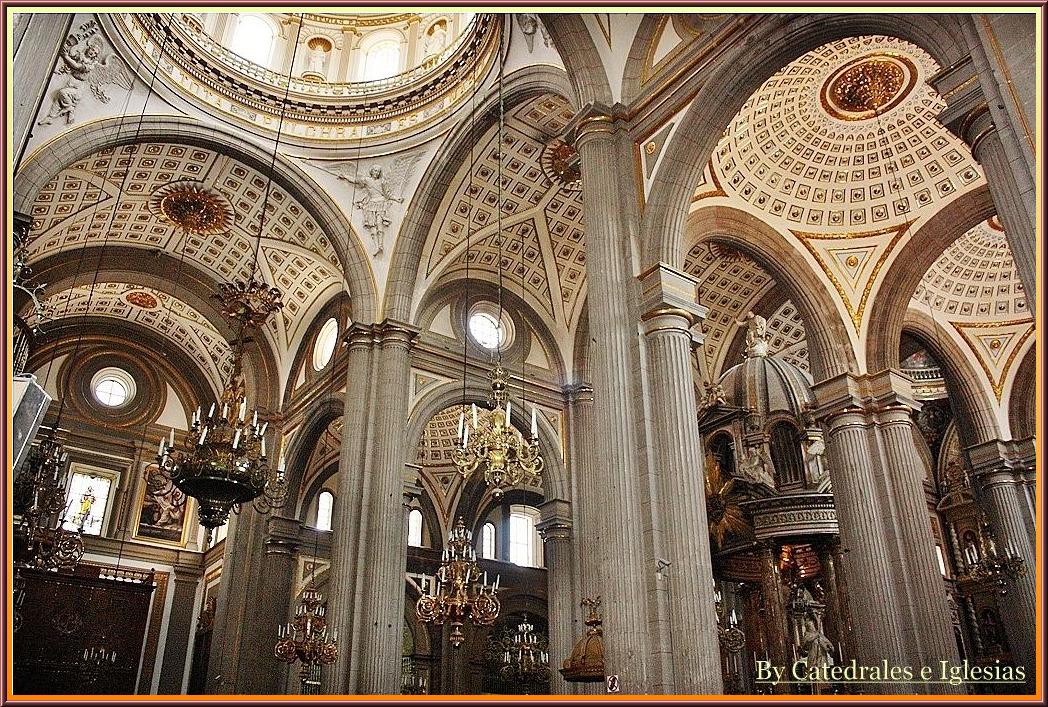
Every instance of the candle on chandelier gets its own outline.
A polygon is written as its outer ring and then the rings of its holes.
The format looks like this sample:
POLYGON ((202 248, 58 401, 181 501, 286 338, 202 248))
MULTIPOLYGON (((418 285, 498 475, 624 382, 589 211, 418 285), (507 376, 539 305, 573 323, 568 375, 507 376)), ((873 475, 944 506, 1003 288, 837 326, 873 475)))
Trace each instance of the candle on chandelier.
POLYGON ((170 429, 169 446, 174 447, 175 437, 175 432, 173 428, 173 427, 170 429))
POLYGON ((247 404, 247 400, 245 397, 242 401, 239 416, 240 420, 242 421, 246 418, 247 404))
POLYGON ((511 401, 507 401, 506 408, 506 417, 507 425, 510 424, 511 416, 511 408, 512 404, 511 401))
POLYGON ((531 420, 531 434, 533 438, 537 437, 537 414, 536 409, 533 405, 532 409, 531 420))
POLYGON ((457 438, 461 440, 463 436, 464 428, 464 417, 465 419, 464 411, 460 411, 460 415, 458 425, 458 429, 457 438))
POLYGON ((165 456, 164 441, 162 437, 159 443, 158 453, 158 457, 161 457, 165 456))
POLYGON ((464 429, 463 442, 463 446, 467 446, 468 445, 469 435, 469 429, 468 427, 464 429))
POLYGON ((203 445, 205 440, 208 433, 209 427, 205 426, 203 429, 201 436, 198 442, 198 445, 203 445))
POLYGON ((235 450, 238 446, 241 434, 241 429, 238 428, 235 433, 232 446, 235 450))
POLYGON ((475 429, 478 425, 478 414, 476 405, 475 403, 471 405, 473 425, 475 429))
POLYGON ((266 450, 265 439, 263 438, 261 439, 260 448, 260 453, 261 457, 265 457, 266 455, 266 450))
POLYGON ((209 419, 213 416, 216 407, 216 403, 212 401, 208 414, 209 419))

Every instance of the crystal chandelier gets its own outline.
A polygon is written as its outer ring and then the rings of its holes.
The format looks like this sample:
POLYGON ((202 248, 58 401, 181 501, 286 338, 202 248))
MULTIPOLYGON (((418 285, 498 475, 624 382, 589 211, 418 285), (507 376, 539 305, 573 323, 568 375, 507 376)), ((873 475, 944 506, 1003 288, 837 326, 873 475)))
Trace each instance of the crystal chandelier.
POLYGON ((233 369, 218 402, 212 403, 205 418, 200 407, 193 414, 190 430, 181 450, 176 449, 173 428, 169 440, 161 440, 157 458, 157 467, 149 479, 152 489, 160 493, 171 483, 187 496, 198 499, 200 523, 209 530, 226 524, 230 511, 238 512, 241 504, 254 500, 256 510, 263 513, 284 506, 289 486, 282 470, 271 472, 267 462, 265 436, 269 422, 259 423, 257 409, 249 415, 242 366, 245 333, 248 328, 262 326, 270 314, 282 307, 281 292, 253 279, 245 283, 240 281, 220 286, 224 314, 239 322, 239 333, 233 353, 233 369))
POLYGON ((329 633, 325 617, 326 608, 323 604, 323 596, 311 581, 303 595, 293 620, 278 627, 278 640, 274 648, 274 655, 278 660, 291 664, 297 661, 302 663, 300 677, 302 684, 302 694, 319 694, 321 665, 330 665, 336 660, 338 652, 336 631, 329 633))
POLYGON ((507 385, 509 376, 501 364, 497 364, 490 374, 491 390, 489 402, 494 410, 481 421, 475 404, 471 410, 471 424, 466 420, 465 411, 460 413, 458 434, 452 458, 463 477, 467 479, 482 466, 486 484, 492 487, 494 498, 500 498, 507 488, 522 484, 536 486, 540 484, 544 462, 539 451, 538 442, 536 409, 532 408, 530 437, 526 439, 511 423, 512 403, 508 400, 507 385))
POLYGON ((416 602, 416 616, 420 622, 442 625, 447 621, 452 627, 450 638, 453 647, 458 648, 465 639, 461 629, 467 620, 477 626, 491 626, 498 617, 501 607, 497 594, 499 581, 498 575, 489 586, 486 571, 482 576, 476 561, 476 553, 472 545, 472 532, 466 529, 463 518, 459 516, 449 536, 448 547, 442 552, 442 564, 432 581, 424 577, 423 583, 429 585, 426 592, 416 602))
POLYGON ((52 430, 30 453, 21 472, 14 482, 14 495, 22 507, 21 526, 23 530, 26 544, 21 566, 48 570, 73 569, 84 555, 84 547, 79 533, 73 533, 62 528, 62 513, 65 509, 66 489, 59 478, 65 466, 67 455, 52 430))
POLYGON ((548 643, 545 637, 535 632, 534 625, 530 623, 525 614, 516 631, 504 647, 501 658, 502 664, 499 671, 504 679, 526 686, 536 683, 548 682, 550 678, 548 643))
POLYGON ((984 521, 981 526, 978 550, 973 543, 965 547, 964 556, 967 564, 966 575, 977 582, 994 583, 998 592, 1002 596, 1007 595, 1009 581, 1018 579, 1026 575, 1027 570, 1025 561, 1011 543, 1006 547, 1004 557, 999 554, 995 537, 989 523, 984 521))

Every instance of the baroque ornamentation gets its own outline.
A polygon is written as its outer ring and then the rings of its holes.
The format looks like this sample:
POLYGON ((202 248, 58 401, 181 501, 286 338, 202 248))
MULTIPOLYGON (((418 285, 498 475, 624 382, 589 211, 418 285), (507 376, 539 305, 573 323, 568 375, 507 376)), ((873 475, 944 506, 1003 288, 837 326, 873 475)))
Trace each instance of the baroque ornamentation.
POLYGON ((150 211, 160 219, 176 226, 186 233, 198 235, 213 235, 227 232, 235 220, 232 207, 223 195, 201 182, 190 180, 179 180, 164 185, 153 193, 149 201, 150 211))
POLYGON ((582 177, 580 167, 580 158, 574 147, 559 138, 555 138, 544 147, 541 157, 541 164, 546 177, 566 191, 580 191, 582 187, 582 177))
POLYGON ((83 97, 85 83, 99 102, 108 103, 111 99, 105 88, 111 85, 130 91, 133 84, 131 76, 125 71, 119 58, 111 52, 107 52, 96 22, 92 20, 80 26, 76 32, 70 34, 59 51, 59 62, 54 72, 55 77, 67 76, 65 84, 51 93, 51 105, 47 114, 37 122, 41 125, 51 125, 56 119, 63 118, 66 124, 72 124, 76 119, 76 111, 83 97))
POLYGON ((861 120, 874 117, 889 110, 900 102, 912 88, 916 80, 916 70, 912 63, 901 57, 878 53, 860 58, 844 65, 825 82, 821 95, 823 106, 831 116, 844 120, 861 120))
POLYGON ((734 478, 723 473, 717 460, 711 455, 706 456, 705 489, 707 514, 711 538, 718 548, 723 548, 728 537, 748 537, 752 535, 752 529, 741 505, 746 498, 739 488, 734 478))
POLYGON ((320 168, 354 186, 353 206, 362 211, 362 222, 372 239, 372 255, 378 255, 384 251, 386 233, 393 222, 393 210, 395 205, 403 203, 405 187, 410 173, 421 158, 421 154, 400 156, 391 162, 388 169, 379 164, 372 164, 363 175, 359 163, 349 162, 320 168))

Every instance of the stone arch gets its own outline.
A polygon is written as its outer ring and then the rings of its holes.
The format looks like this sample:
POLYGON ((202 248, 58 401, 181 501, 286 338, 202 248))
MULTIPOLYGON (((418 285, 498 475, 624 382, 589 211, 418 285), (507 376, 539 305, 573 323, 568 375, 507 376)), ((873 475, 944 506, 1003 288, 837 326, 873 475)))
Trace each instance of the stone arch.
POLYGON ((644 247, 642 268, 661 261, 678 267, 684 258, 685 223, 692 193, 723 131, 752 94, 777 71, 805 53, 834 40, 858 35, 885 35, 901 38, 923 48, 943 67, 951 66, 969 55, 956 18, 945 15, 805 14, 797 15, 758 16, 753 21, 746 41, 723 57, 709 72, 709 77, 689 106, 671 140, 664 148, 664 157, 652 183, 643 218, 641 232, 649 235, 644 247))
MULTIPOLYGON (((463 403, 463 388, 460 380, 436 386, 418 401, 411 412, 406 427, 406 438, 410 446, 406 453, 410 457, 404 460, 409 463, 414 460, 415 446, 430 419, 445 408, 463 403)), ((557 433, 543 416, 538 415, 539 445, 545 463, 543 491, 547 501, 555 499, 570 500, 570 481, 561 456, 557 433)), ((486 403, 490 388, 478 377, 466 385, 465 397, 466 403, 486 403)), ((527 430, 531 419, 525 417, 517 391, 511 390, 510 400, 513 404, 513 422, 518 429, 527 430)))
MULTIPOLYGON (((900 334, 905 332, 917 339, 939 362, 958 415, 958 429, 965 448, 1000 438, 1000 433, 995 411, 996 403, 989 395, 976 368, 972 366, 971 356, 966 354, 940 325, 925 312, 910 307, 906 314, 900 334)), ((899 342, 897 338, 895 346, 898 351, 899 342)))
POLYGON ((579 14, 552 13, 539 15, 551 38, 566 68, 568 77, 571 83, 575 106, 581 107, 591 103, 602 103, 609 106, 613 101, 613 94, 601 59, 583 19, 579 14))
POLYGON ((717 241, 743 253, 770 274, 794 303, 806 326, 811 373, 816 382, 858 370, 855 353, 849 345, 842 347, 841 343, 850 341, 848 326, 839 313, 834 296, 795 246, 780 233, 760 219, 746 212, 727 206, 710 206, 697 209, 688 219, 689 244, 706 241, 717 241), (809 326, 816 321, 821 326, 809 326))
POLYGON ((908 240, 895 257, 877 288, 869 308, 869 316, 866 334, 866 353, 867 371, 876 372, 899 366, 898 343, 910 301, 921 279, 949 245, 968 230, 996 213, 988 187, 984 184, 949 203, 922 225, 908 240))
MULTIPOLYGON (((468 118, 462 121, 448 138, 443 149, 430 164, 406 211, 401 229, 392 253, 385 297, 382 310, 385 318, 407 322, 411 320, 416 291, 418 273, 428 236, 444 195, 450 188, 458 170, 469 157, 471 148, 476 142, 477 138, 498 121, 498 91, 491 91, 477 102, 475 126, 468 118)), ((503 93, 506 110, 537 96, 552 93, 570 100, 571 90, 564 72, 554 67, 544 66, 529 66, 514 72, 506 78, 503 93)))
POLYGON ((285 465, 289 487, 288 498, 294 500, 294 517, 300 518, 305 511, 303 506, 305 497, 303 490, 305 475, 312 454, 320 437, 324 433, 331 421, 343 415, 345 402, 343 393, 335 393, 314 402, 303 414, 302 418, 305 422, 295 435, 292 442, 285 453, 285 465))
POLYGON ((250 143, 223 129, 183 116, 152 116, 134 122, 118 117, 105 119, 73 128, 40 147, 24 160, 14 180, 14 212, 30 214, 32 202, 41 188, 64 168, 102 149, 152 141, 191 145, 214 150, 232 157, 265 174, 272 173, 275 182, 303 205, 330 238, 341 264, 352 300, 354 320, 372 321, 377 309, 377 288, 366 251, 343 212, 322 188, 301 188, 314 183, 312 178, 296 164, 279 156, 271 169, 272 154, 263 146, 250 143))
MULTIPOLYGON (((42 282, 48 283, 48 292, 58 294, 72 287, 90 285, 94 282, 120 282, 152 288, 177 299, 194 308, 228 341, 236 337, 236 333, 221 312, 212 296, 218 286, 212 277, 190 263, 165 253, 157 252, 152 253, 129 246, 108 244, 62 252, 45 258, 33 264, 34 275, 42 282), (180 273, 177 283, 168 276, 176 272, 180 273), (87 266, 78 264, 82 257, 87 266)), ((259 408, 275 410, 279 404, 278 369, 276 354, 264 335, 245 346, 245 376, 249 397, 259 408)))
MULTIPOLYGON (((312 361, 315 340, 322 326, 331 318, 339 319, 339 341, 343 339, 351 322, 349 315, 352 306, 345 292, 339 292, 332 297, 320 309, 304 329, 298 345, 293 354, 281 400, 285 409, 291 403, 297 380, 298 373, 304 368, 306 384, 315 383, 324 377, 331 378, 333 365, 337 370, 344 356, 345 348, 337 343, 330 360, 325 367, 318 371, 313 368, 312 361)), ((321 384, 326 388, 344 383, 345 375, 340 376, 335 372, 335 381, 321 384)))
POLYGON ((1007 406, 1010 431, 1013 439, 1020 440, 1034 437, 1037 433, 1036 411, 1037 413, 1036 377, 1037 368, 1036 344, 1027 350, 1020 363, 1012 382, 1007 391, 1007 406))

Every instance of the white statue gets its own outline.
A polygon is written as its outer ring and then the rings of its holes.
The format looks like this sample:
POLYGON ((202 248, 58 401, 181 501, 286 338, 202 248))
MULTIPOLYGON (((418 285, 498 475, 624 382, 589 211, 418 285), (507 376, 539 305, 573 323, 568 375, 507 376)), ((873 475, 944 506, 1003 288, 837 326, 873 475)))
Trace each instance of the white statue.
POLYGON ((800 640, 800 645, 808 670, 829 668, 835 664, 832 644, 829 640, 819 629, 813 616, 809 614, 803 620, 803 630, 800 640))
POLYGON ((746 327, 746 352, 748 357, 766 356, 769 350, 767 321, 764 317, 749 311, 742 320, 737 321, 737 325, 746 327))
POLYGON ((307 71, 309 73, 325 75, 325 65, 327 57, 327 53, 318 43, 316 46, 312 46, 309 51, 307 71))
POLYGON ((756 485, 763 485, 772 490, 776 488, 774 479, 770 471, 772 465, 767 450, 762 446, 747 447, 747 453, 739 462, 738 469, 742 479, 756 485))
POLYGON ((89 84, 94 95, 101 103, 108 103, 111 99, 103 88, 111 83, 129 91, 132 87, 132 79, 124 70, 115 54, 103 54, 103 40, 97 35, 92 35, 82 42, 78 43, 74 34, 69 36, 59 52, 60 62, 53 74, 57 75, 68 74, 66 84, 52 93, 52 103, 48 113, 38 124, 48 125, 58 118, 63 116, 67 125, 74 122, 76 109, 82 97, 82 88, 85 82, 89 84))
POLYGON ((440 21, 434 24, 427 33, 424 48, 424 57, 438 56, 447 46, 447 34, 445 22, 440 21))
POLYGON ((537 14, 531 13, 516 13, 517 21, 525 38, 529 53, 534 52, 534 38, 537 32, 541 32, 544 43, 547 48, 551 46, 551 40, 549 35, 544 26, 539 19, 537 14))
POLYGON ((345 163, 334 168, 322 167, 326 171, 354 185, 355 191, 353 205, 363 212, 363 225, 370 235, 373 242, 372 254, 377 255, 384 251, 386 230, 392 223, 392 211, 395 205, 404 202, 403 193, 408 171, 422 158, 420 154, 399 157, 390 164, 388 176, 383 166, 375 164, 369 167, 366 174, 361 175, 357 163, 345 163))

